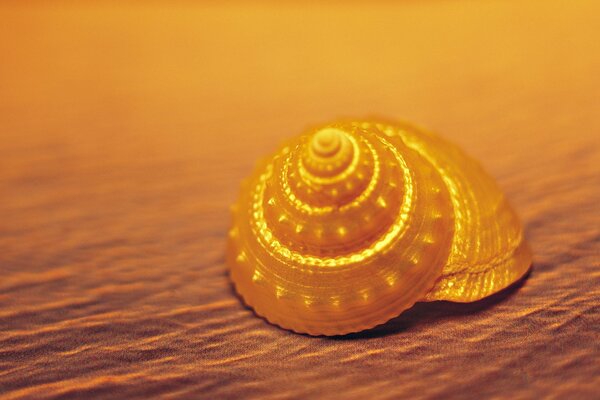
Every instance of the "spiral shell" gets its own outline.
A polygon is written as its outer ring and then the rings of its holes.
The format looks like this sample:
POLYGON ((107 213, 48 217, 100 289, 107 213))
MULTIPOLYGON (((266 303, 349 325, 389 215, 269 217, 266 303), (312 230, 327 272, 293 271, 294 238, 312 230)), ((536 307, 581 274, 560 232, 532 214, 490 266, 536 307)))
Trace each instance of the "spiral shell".
POLYGON ((433 135, 408 125, 376 122, 338 122, 314 129, 283 144, 275 154, 259 163, 254 173, 243 184, 237 204, 233 206, 233 221, 227 252, 231 278, 237 291, 257 314, 284 328, 313 335, 336 335, 365 330, 387 321, 419 301, 446 300, 465 302, 477 300, 503 289, 523 275, 531 264, 531 253, 523 237, 522 226, 500 190, 479 165, 454 146, 433 135))

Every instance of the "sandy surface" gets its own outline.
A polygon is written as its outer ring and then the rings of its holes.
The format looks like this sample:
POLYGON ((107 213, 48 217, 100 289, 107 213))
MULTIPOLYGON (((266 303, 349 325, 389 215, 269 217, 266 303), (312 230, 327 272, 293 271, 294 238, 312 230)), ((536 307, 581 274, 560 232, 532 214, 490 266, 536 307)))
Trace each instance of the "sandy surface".
POLYGON ((0 398, 7 398, 261 398, 592 398, 600 383, 600 147, 600 31, 598 2, 431 1, 308 8, 290 2, 278 8, 268 4, 194 7, 183 1, 166 9, 159 1, 150 6, 89 6, 4 3, 0 8, 0 398), (366 333, 339 338, 316 338, 290 333, 269 325, 242 306, 231 290, 224 263, 225 236, 229 225, 228 205, 234 201, 239 183, 260 156, 271 152, 282 139, 298 133, 306 126, 341 116, 403 118, 427 127, 460 144, 495 176, 522 218, 535 255, 532 273, 515 287, 484 301, 467 305, 444 303, 419 304, 388 324, 366 333))

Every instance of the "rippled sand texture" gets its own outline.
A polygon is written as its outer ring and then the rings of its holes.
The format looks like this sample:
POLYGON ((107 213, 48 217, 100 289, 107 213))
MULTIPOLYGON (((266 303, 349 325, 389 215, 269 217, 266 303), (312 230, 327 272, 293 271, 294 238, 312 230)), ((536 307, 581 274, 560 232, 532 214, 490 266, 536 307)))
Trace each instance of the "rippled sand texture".
POLYGON ((598 2, 427 1, 423 2, 335 5, 309 9, 290 2, 276 9, 272 4, 193 7, 156 2, 151 6, 119 5, 88 6, 5 3, 0 6, 0 395, 1 399, 98 398, 334 398, 591 398, 600 385, 599 340, 600 167, 598 97, 600 92, 598 2), (346 116, 374 115, 404 118, 425 125, 464 147, 495 176, 524 221, 535 256, 533 272, 519 287, 475 304, 421 303, 390 323, 371 332, 335 339, 298 336, 267 324, 242 306, 231 290, 224 263, 224 244, 229 222, 228 206, 258 157, 272 152, 281 140, 299 132, 308 125, 346 116))

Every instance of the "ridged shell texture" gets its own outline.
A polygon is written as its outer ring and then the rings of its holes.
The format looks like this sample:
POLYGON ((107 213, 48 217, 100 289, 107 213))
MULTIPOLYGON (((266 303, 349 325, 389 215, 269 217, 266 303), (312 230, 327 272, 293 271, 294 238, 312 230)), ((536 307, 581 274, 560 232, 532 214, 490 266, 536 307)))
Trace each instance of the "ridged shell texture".
POLYGON ((254 173, 243 183, 239 199, 233 207, 233 226, 230 232, 227 252, 231 278, 238 293, 256 313, 282 328, 313 335, 339 335, 368 329, 395 317, 418 301, 448 300, 459 302, 475 301, 505 288, 525 274, 531 263, 531 253, 524 239, 521 224, 499 188, 478 164, 453 145, 436 136, 408 125, 373 122, 339 122, 315 128, 283 144, 275 154, 259 163, 254 173))

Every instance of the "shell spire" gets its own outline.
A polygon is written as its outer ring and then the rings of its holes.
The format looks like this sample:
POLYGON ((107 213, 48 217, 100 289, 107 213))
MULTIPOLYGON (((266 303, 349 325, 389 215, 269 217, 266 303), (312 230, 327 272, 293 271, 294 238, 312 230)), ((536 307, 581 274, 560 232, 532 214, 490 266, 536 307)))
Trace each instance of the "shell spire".
POLYGON ((260 163, 242 190, 233 213, 233 224, 228 243, 228 259, 231 277, 239 294, 260 315, 283 328, 314 335, 337 335, 364 330, 388 321, 418 301, 444 299, 459 301, 475 300, 506 287, 525 272, 530 262, 530 253, 523 240, 520 224, 492 180, 464 154, 439 139, 415 129, 370 122, 341 122, 314 129, 287 142, 272 156, 260 163))

